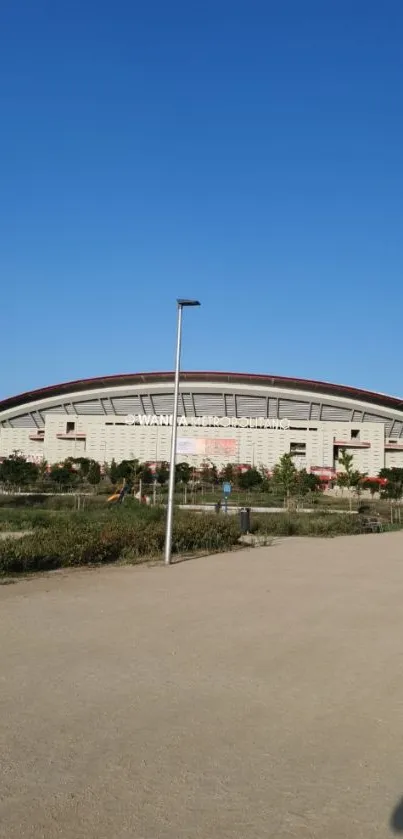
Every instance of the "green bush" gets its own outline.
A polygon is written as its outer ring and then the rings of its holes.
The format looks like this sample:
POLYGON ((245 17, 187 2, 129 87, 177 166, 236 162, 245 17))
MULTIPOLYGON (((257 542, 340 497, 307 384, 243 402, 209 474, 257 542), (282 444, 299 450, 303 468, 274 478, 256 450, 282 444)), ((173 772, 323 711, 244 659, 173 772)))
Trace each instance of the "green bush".
MULTIPOLYGON (((58 521, 21 538, 0 541, 0 573, 15 573, 100 563, 114 562, 122 558, 137 559, 146 556, 162 555, 165 536, 165 523, 163 518, 153 519, 150 512, 147 517, 130 519, 126 515, 98 523, 80 518, 79 514, 66 522, 58 521)), ((186 514, 175 518, 173 532, 173 553, 180 553, 204 550, 215 551, 228 549, 237 542, 239 531, 236 520, 230 517, 219 520, 214 516, 201 516, 186 514)))

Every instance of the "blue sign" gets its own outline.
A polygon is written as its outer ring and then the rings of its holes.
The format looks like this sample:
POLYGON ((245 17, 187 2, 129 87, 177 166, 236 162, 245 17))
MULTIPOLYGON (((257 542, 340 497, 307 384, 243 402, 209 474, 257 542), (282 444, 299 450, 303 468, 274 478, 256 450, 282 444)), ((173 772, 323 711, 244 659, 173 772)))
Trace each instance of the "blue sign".
POLYGON ((224 495, 229 495, 231 492, 232 488, 231 483, 227 482, 224 482, 222 486, 222 490, 224 495))

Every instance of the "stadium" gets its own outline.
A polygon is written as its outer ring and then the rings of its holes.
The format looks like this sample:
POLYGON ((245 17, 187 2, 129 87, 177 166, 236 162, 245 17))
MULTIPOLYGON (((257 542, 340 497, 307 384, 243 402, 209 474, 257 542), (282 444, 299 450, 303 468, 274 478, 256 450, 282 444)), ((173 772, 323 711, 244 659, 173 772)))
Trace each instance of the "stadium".
MULTIPOLYGON (((370 476, 376 476, 383 467, 403 467, 403 401, 398 398, 342 385, 280 376, 214 372, 182 372, 180 380, 177 457, 196 468, 207 461, 219 467, 229 462, 272 469, 284 452, 292 453, 297 469, 305 468, 328 480, 338 471, 340 453, 346 450, 353 455, 355 468, 370 476)), ((153 464, 169 459, 173 404, 174 376, 171 372, 114 375, 59 384, 14 396, 0 402, 0 457, 4 458, 17 451, 33 462, 45 460, 51 464, 63 461, 70 457, 88 457, 102 463, 134 458, 153 464)))

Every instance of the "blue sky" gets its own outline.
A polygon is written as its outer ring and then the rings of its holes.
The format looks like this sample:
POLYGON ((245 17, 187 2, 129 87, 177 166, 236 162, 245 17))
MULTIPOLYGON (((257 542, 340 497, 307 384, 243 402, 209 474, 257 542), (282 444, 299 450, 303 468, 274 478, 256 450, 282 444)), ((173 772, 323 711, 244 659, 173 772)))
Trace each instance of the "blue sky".
POLYGON ((13 0, 0 8, 0 158, 1 396, 69 379, 130 371, 169 369, 173 367, 176 296, 199 296, 203 308, 185 313, 183 368, 269 372, 335 381, 403 395, 400 334, 403 308, 403 52, 403 6, 400 0, 369 2, 345 0, 147 0, 13 0))

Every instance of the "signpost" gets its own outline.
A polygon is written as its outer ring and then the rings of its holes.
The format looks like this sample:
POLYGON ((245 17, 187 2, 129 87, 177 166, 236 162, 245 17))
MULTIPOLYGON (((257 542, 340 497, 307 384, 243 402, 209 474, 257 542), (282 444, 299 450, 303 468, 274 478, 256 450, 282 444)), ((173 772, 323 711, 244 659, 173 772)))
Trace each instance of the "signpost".
POLYGON ((231 493, 232 489, 232 486, 230 482, 224 482, 222 486, 222 490, 224 498, 224 512, 227 513, 228 511, 228 498, 231 493))

